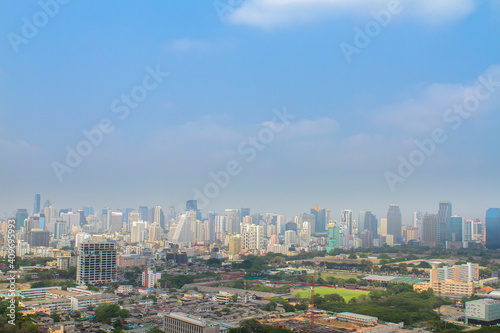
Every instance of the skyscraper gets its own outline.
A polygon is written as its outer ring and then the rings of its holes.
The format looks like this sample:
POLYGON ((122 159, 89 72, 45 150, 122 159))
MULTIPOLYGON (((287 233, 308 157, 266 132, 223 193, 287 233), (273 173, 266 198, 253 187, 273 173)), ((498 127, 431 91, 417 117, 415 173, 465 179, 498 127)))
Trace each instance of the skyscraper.
POLYGON ((462 242, 463 240, 463 218, 460 216, 452 216, 447 219, 446 234, 447 232, 446 241, 457 242, 462 242))
POLYGON ((141 216, 141 220, 145 221, 149 221, 149 210, 147 206, 139 206, 138 211, 140 212, 141 216))
POLYGON ((446 227, 448 218, 452 216, 452 206, 451 202, 447 201, 442 201, 440 202, 439 203, 439 208, 437 218, 437 243, 441 245, 445 243, 447 233, 446 232, 446 227))
POLYGON ((401 212, 398 204, 391 204, 389 207, 387 214, 387 234, 393 235, 395 240, 401 237, 402 227, 402 219, 401 212))
POLYGON ((360 211, 359 217, 358 228, 358 235, 361 236, 361 235, 364 230, 368 230, 371 231, 371 237, 373 238, 377 238, 378 236, 378 222, 376 216, 371 213, 371 211, 360 211))
POLYGON ((423 217, 423 245, 426 246, 432 246, 430 247, 436 246, 437 238, 437 214, 425 214, 423 217))
POLYGON ((317 204, 313 209, 310 210, 311 214, 315 216, 315 229, 314 233, 324 233, 326 230, 326 226, 327 220, 326 222, 327 217, 327 213, 325 209, 321 209, 317 204))
POLYGON ((328 226, 328 234, 327 243, 328 241, 327 248, 327 253, 335 249, 340 248, 340 234, 339 225, 336 223, 330 223, 328 226))
POLYGON ((500 208, 489 208, 486 213, 486 247, 489 249, 500 249, 500 208))
POLYGON ((352 210, 342 210, 341 213, 341 223, 346 225, 347 230, 349 235, 351 235, 353 234, 352 225, 352 210))
POLYGON ((197 200, 188 200, 186 203, 186 212, 191 211, 196 211, 198 210, 197 205, 197 200))
POLYGON ((15 230, 20 230, 20 228, 24 226, 24 221, 28 218, 28 214, 27 209, 17 209, 15 219, 15 230))
POLYGON ((423 222, 422 213, 419 211, 417 211, 413 213, 413 222, 414 220, 413 226, 417 228, 418 228, 418 239, 421 240, 423 239, 423 222))
POLYGON ((33 211, 33 215, 36 214, 38 214, 40 211, 40 204, 41 198, 40 194, 35 194, 34 205, 33 211))
POLYGON ((77 285, 94 284, 102 284, 111 283, 117 281, 117 273, 116 252, 115 243, 107 241, 101 241, 97 242, 85 241, 78 245, 77 278, 77 285))

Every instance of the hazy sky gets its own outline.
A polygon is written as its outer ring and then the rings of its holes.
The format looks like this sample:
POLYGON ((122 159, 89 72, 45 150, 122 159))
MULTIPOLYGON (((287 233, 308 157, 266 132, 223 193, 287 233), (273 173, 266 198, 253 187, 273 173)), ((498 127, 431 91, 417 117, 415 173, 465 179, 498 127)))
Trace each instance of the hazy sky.
POLYGON ((193 197, 196 188, 203 192, 212 172, 218 172, 237 160, 229 185, 214 194, 204 211, 251 207, 252 211, 275 212, 290 216, 307 211, 316 204, 331 209, 337 219, 341 209, 370 210, 381 218, 391 203, 399 203, 407 223, 413 210, 436 212, 439 200, 451 200, 456 214, 483 219, 487 208, 500 206, 499 148, 500 134, 500 6, 494 1, 454 0, 387 1, 375 0, 284 0, 94 1, 58 3, 42 0, 48 15, 37 2, 1 1, 0 10, 0 215, 11 214, 17 208, 32 209, 34 193, 40 193, 58 208, 109 205, 116 208, 177 204, 193 197), (89 153, 71 166, 66 163, 67 148, 78 147, 89 153), (415 139, 422 143, 435 135, 438 142, 427 154, 416 152, 415 139), (400 157, 408 159, 411 155, 419 165, 407 173, 398 173, 400 157), (89 147, 84 131, 108 130, 89 147), (275 117, 276 109, 291 115, 285 122, 275 117), (253 149, 247 137, 261 135, 253 149), (385 178, 391 172, 392 188, 385 178), (470 111, 457 112, 464 104, 470 111), (137 100, 125 100, 131 93, 137 100))

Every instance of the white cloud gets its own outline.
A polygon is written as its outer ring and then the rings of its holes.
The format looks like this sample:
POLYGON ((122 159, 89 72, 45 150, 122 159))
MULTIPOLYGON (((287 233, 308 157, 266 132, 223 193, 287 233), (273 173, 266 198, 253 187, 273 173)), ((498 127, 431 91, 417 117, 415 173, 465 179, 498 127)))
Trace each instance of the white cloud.
MULTIPOLYGON (((379 11, 388 8, 389 3, 399 0, 246 0, 240 8, 235 8, 229 16, 229 21, 233 23, 257 26, 265 29, 298 23, 304 23, 331 18, 336 18, 344 16, 367 17, 371 10, 379 11)), ((462 18, 473 12, 477 0, 420 0, 416 1, 406 0, 401 0, 402 16, 415 16, 419 22, 427 23, 440 24, 462 18)))
MULTIPOLYGON (((376 121, 378 126, 390 125, 402 130, 416 132, 426 132, 443 125, 445 115, 457 105, 463 105, 471 98, 476 100, 477 88, 481 87, 479 93, 484 94, 489 92, 483 85, 484 80, 491 80, 497 84, 500 83, 500 66, 492 66, 477 78, 473 83, 465 85, 459 84, 433 84, 426 87, 415 97, 401 102, 378 109, 375 116, 376 121)), ((479 101, 476 109, 471 112, 465 111, 470 116, 462 117, 465 119, 500 106, 500 87, 496 86, 488 88, 493 90, 489 97, 479 101)))

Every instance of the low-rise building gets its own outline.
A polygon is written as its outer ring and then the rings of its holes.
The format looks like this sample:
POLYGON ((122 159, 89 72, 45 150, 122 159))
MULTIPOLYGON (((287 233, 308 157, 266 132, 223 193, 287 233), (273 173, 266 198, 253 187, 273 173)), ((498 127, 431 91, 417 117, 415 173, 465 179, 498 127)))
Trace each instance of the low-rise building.
POLYGON ((482 325, 487 326, 495 325, 500 323, 500 301, 491 299, 480 299, 466 302, 465 319, 467 323, 478 324, 482 325))
POLYGON ((359 314, 347 312, 337 313, 337 319, 343 321, 345 321, 361 325, 368 326, 374 326, 378 324, 378 319, 379 318, 370 316, 359 314))
POLYGON ((182 313, 175 313, 165 314, 163 318, 163 331, 171 333, 220 333, 220 326, 209 321, 203 320, 199 318, 182 313))

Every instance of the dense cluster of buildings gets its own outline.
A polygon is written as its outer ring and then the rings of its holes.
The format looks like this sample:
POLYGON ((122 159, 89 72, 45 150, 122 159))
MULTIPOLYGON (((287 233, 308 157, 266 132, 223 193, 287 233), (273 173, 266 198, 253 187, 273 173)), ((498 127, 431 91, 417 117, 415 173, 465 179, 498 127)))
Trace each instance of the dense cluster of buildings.
MULTIPOLYGON (((334 218, 331 210, 316 206, 307 213, 288 218, 280 214, 268 213, 251 215, 249 208, 227 209, 222 213, 210 212, 203 218, 195 200, 189 200, 184 210, 178 214, 172 205, 166 214, 160 206, 150 208, 143 206, 133 209, 114 210, 106 208, 97 213, 90 206, 76 211, 69 209, 57 209, 48 201, 40 207, 40 196, 36 195, 32 215, 25 209, 18 209, 14 217, 0 221, 0 228, 4 235, 10 219, 15 221, 16 239, 16 249, 19 256, 44 252, 50 256, 61 257, 55 250, 67 248, 79 248, 80 243, 100 237, 116 241, 120 246, 120 253, 114 266, 124 266, 147 265, 147 255, 143 254, 144 250, 155 251, 154 247, 164 247, 168 244, 175 244, 182 249, 198 245, 219 244, 228 256, 237 258, 241 253, 261 253, 274 252, 288 255, 300 250, 332 250, 338 248, 363 248, 406 243, 414 245, 436 246, 450 248, 460 248, 486 245, 487 248, 500 248, 500 208, 487 209, 485 221, 467 219, 452 214, 452 203, 440 201, 437 213, 427 213, 415 212, 410 225, 403 225, 400 207, 394 203, 389 206, 386 216, 378 218, 370 211, 360 211, 356 219, 352 210, 341 210, 339 220, 334 218)), ((7 254, 6 241, 3 237, 0 241, 0 255, 7 254)), ((61 266, 66 265, 66 259, 62 259, 61 266)))

